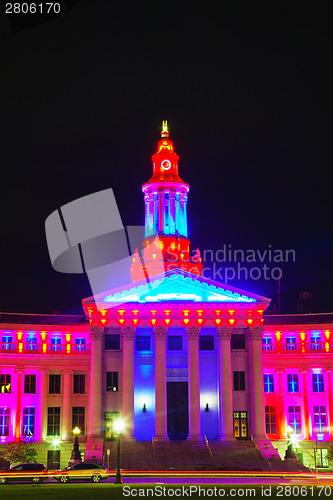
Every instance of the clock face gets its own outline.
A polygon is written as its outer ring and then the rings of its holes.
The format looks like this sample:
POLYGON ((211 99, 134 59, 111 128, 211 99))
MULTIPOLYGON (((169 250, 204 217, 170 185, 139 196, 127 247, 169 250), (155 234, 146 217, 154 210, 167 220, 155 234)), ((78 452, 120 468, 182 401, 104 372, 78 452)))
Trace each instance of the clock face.
POLYGON ((161 163, 161 168, 165 171, 170 169, 171 167, 171 162, 168 160, 163 160, 161 163))

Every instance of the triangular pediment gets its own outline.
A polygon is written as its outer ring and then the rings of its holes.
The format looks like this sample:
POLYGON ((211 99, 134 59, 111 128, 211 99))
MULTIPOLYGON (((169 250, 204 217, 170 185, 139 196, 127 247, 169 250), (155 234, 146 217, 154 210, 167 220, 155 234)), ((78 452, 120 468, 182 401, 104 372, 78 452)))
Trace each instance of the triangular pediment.
POLYGON ((203 277, 179 269, 175 269, 165 273, 157 275, 147 280, 138 281, 103 293, 83 300, 83 304, 95 302, 100 310, 101 306, 108 308, 113 305, 126 302, 147 303, 182 301, 217 303, 242 303, 246 304, 257 303, 265 304, 267 308, 271 299, 249 292, 203 277))

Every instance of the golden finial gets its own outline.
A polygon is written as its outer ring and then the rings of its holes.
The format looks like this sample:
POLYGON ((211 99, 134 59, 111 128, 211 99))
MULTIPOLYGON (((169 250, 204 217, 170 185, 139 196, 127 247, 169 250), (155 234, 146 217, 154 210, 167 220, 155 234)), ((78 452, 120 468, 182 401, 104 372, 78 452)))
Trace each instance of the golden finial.
POLYGON ((167 120, 163 120, 162 123, 162 130, 161 135, 162 139, 164 137, 169 137, 169 133, 168 128, 167 120))

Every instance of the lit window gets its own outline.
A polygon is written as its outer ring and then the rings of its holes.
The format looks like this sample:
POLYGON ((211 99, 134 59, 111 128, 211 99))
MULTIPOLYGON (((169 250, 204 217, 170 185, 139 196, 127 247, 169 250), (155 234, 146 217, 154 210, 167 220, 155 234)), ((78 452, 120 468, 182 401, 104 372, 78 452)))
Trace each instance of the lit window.
POLYGON ((295 350, 297 349, 296 342, 296 337, 286 337, 286 350, 295 350))
POLYGON ((13 348, 14 346, 12 345, 13 339, 13 337, 12 336, 4 335, 6 336, 2 336, 2 344, 1 348, 7 350, 9 350, 13 348))
POLYGON ((118 391, 118 372, 107 372, 106 375, 106 391, 110 392, 114 392, 118 391))
POLYGON ((27 350, 38 350, 37 341, 37 336, 35 335, 29 334, 27 337, 27 350))
POLYGON ((269 434, 276 434, 276 407, 270 406, 265 406, 265 413, 266 433, 269 434))
POLYGON ((136 336, 136 350, 139 351, 150 351, 150 336, 136 336))
POLYGON ((25 375, 24 393, 36 393, 36 375, 32 374, 27 374, 29 375, 25 375))
POLYGON ((25 436, 34 436, 35 434, 35 408, 33 407, 26 407, 24 408, 23 409, 23 424, 22 435, 25 436))
POLYGON ((80 430, 83 435, 84 434, 85 422, 85 407, 73 407, 72 410, 72 429, 76 428, 77 426, 80 430))
POLYGON ((325 433, 327 432, 326 411, 326 407, 324 406, 314 406, 314 429, 315 433, 325 433))
POLYGON ((314 333, 310 338, 310 342, 313 343, 317 343, 321 341, 321 338, 319 333, 314 333))
POLYGON ((10 409, 7 407, 0 407, 0 436, 9 436, 9 427, 10 413, 10 409))
POLYGON ((61 349, 61 338, 59 337, 51 337, 51 351, 60 351, 61 349))
POLYGON ((75 341, 75 351, 84 351, 86 350, 85 343, 85 338, 76 338, 75 341))
POLYGON ((10 393, 11 391, 11 375, 9 374, 0 374, 0 394, 3 393, 10 393))
POLYGON ((274 391, 274 375, 272 374, 264 374, 263 379, 264 377, 264 392, 267 393, 273 393, 274 391))
POLYGON ((298 374, 289 374, 287 375, 288 387, 288 392, 299 392, 299 385, 298 374))
POLYGON ((272 338, 270 337, 263 337, 262 339, 262 343, 265 344, 272 344, 272 338))
POLYGON ((60 394, 61 375, 59 374, 50 374, 49 377, 49 394, 60 394))
POLYGON ((313 392, 324 392, 324 381, 323 374, 312 374, 312 382, 313 392))
POLYGON ((294 433, 299 434, 301 433, 301 419, 300 406, 289 406, 288 409, 288 425, 293 428, 294 433))
POLYGON ((85 375, 83 374, 74 374, 73 381, 73 393, 76 394, 85 394, 85 375))

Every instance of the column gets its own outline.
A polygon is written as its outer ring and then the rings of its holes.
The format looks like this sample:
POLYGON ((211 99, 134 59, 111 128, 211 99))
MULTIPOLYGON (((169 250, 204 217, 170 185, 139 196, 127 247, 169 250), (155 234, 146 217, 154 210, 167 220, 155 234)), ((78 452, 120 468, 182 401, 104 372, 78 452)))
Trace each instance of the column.
POLYGON ((167 327, 153 327, 155 342, 155 440, 163 440, 168 439, 167 430, 167 405, 166 382, 166 349, 167 327))
POLYGON ((48 418, 47 409, 47 376, 49 371, 42 369, 38 370, 39 376, 39 409, 38 413, 39 419, 39 427, 38 425, 40 440, 45 441, 47 436, 47 422, 48 418))
POLYGON ((125 420, 126 424, 124 431, 124 435, 128 438, 134 438, 134 351, 135 327, 122 327, 121 330, 122 335, 123 359, 122 393, 122 415, 125 420))
POLYGON ((62 371, 63 378, 62 395, 63 393, 62 412, 62 417, 61 430, 62 440, 66 441, 72 439, 72 433, 71 410, 71 406, 72 384, 72 376, 74 371, 66 369, 62 371))
POLYGON ((21 402, 22 394, 22 380, 24 373, 25 375, 25 370, 20 368, 18 368, 13 371, 17 374, 17 397, 15 417, 14 424, 14 433, 15 441, 19 440, 22 434, 22 400, 21 402))
POLYGON ((332 382, 332 373, 333 369, 332 367, 328 367, 323 371, 327 373, 328 387, 327 387, 328 409, 328 415, 327 422, 328 432, 332 441, 333 437, 333 403, 332 382))
POLYGON ((303 433, 304 439, 309 439, 310 437, 310 423, 309 404, 309 400, 307 382, 307 373, 309 373, 309 369, 307 368, 301 368, 300 370, 300 374, 302 374, 302 402, 303 424, 303 433))
POLYGON ((233 411, 232 388, 231 355, 230 341, 232 332, 232 327, 218 327, 217 331, 218 335, 220 368, 219 372, 220 376, 219 387, 220 385, 220 434, 219 439, 234 439, 233 430, 233 411))
POLYGON ((91 440, 98 440, 102 439, 102 360, 102 345, 104 330, 104 328, 98 327, 90 327, 91 353, 90 385, 90 410, 89 431, 88 438, 91 440))
POLYGON ((159 191, 158 194, 158 200, 159 220, 158 228, 160 232, 163 232, 163 218, 164 220, 163 213, 163 205, 164 193, 161 191, 159 191))
POLYGON ((253 327, 248 329, 249 351, 249 369, 250 391, 251 412, 252 432, 254 438, 259 440, 263 439, 267 440, 265 425, 264 398, 263 377, 262 354, 262 338, 264 327, 253 327))
POLYGON ((286 427, 287 429, 286 420, 286 413, 284 397, 283 376, 285 370, 280 368, 275 370, 275 372, 278 376, 278 382, 277 401, 278 405, 277 412, 277 431, 279 439, 286 439, 286 427))
POLYGON ((188 439, 198 440, 201 436, 200 413, 200 391, 199 368, 199 339, 200 327, 187 327, 186 330, 188 341, 188 370, 189 402, 189 434, 188 439))

